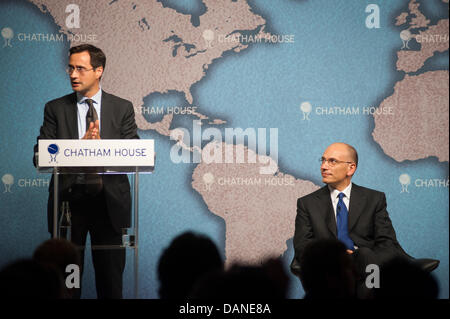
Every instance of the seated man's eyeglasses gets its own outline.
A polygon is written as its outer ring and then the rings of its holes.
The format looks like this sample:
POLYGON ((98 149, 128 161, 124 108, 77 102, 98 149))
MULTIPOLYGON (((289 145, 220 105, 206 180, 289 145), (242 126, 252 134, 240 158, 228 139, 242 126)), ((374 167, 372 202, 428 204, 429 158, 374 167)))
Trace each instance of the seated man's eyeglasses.
POLYGON ((74 67, 72 66, 67 66, 66 69, 66 73, 70 75, 71 74, 72 74, 75 69, 79 74, 83 74, 88 71, 94 70, 96 68, 86 69, 85 67, 79 66, 74 67))
POLYGON ((350 164, 354 162, 345 161, 341 161, 334 158, 331 158, 327 159, 323 157, 322 156, 319 160, 320 163, 323 164, 327 161, 330 166, 334 166, 341 163, 346 163, 350 164))

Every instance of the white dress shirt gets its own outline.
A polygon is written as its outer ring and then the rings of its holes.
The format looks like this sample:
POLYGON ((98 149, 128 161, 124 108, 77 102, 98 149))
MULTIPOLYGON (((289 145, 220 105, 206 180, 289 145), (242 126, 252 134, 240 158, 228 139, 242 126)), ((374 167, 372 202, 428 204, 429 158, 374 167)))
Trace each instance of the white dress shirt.
POLYGON ((338 196, 341 192, 345 194, 343 198, 344 203, 346 206, 348 211, 349 209, 350 197, 352 185, 352 183, 351 183, 342 191, 340 191, 328 185, 330 192, 331 199, 334 212, 335 218, 337 213, 336 211, 339 198, 338 196))

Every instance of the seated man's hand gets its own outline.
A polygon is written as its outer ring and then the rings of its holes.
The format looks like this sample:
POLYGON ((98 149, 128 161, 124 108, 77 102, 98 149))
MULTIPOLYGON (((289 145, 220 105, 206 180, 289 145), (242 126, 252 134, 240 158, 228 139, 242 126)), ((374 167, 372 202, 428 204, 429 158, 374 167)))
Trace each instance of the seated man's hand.
POLYGON ((347 250, 348 255, 349 254, 353 254, 353 251, 351 250, 347 250))

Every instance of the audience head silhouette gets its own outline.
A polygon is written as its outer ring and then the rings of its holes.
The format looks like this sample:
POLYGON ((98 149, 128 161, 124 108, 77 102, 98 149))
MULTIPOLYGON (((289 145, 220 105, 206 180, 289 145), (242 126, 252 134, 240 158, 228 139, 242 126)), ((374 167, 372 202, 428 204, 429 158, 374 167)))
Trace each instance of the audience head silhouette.
POLYGON ((223 261, 216 246, 212 240, 205 236, 190 232, 186 232, 176 237, 171 243, 163 252, 158 265, 158 278, 160 282, 159 295, 161 299, 184 299, 188 297, 194 283, 205 274, 212 271, 223 269, 223 261))
POLYGON ((33 259, 41 263, 50 264, 54 265, 60 270, 62 275, 65 276, 65 272, 67 265, 74 264, 80 264, 80 259, 79 252, 77 248, 74 244, 69 241, 65 239, 58 239, 50 239, 46 241, 37 247, 33 255, 33 259))
MULTIPOLYGON (((60 238, 52 238, 39 245, 35 251, 33 255, 33 259, 43 264, 52 265, 58 269, 62 278, 66 278, 66 267, 71 264, 80 265, 80 253, 76 246, 68 240, 60 238)), ((80 291, 78 291, 74 288, 70 289, 65 289, 66 297, 68 298, 72 298, 80 293, 80 291)))
POLYGON ((342 242, 332 239, 316 240, 311 242, 306 246, 301 258, 300 269, 300 277, 305 293, 305 299, 346 299, 355 297, 356 277, 356 271, 351 257, 346 251, 346 247, 342 242))
MULTIPOLYGON (((160 283, 159 295, 161 299, 282 299, 287 297, 289 278, 286 274, 280 259, 268 259, 259 266, 235 264, 225 271, 222 259, 216 246, 208 237, 190 232, 186 232, 175 238, 163 252, 158 265, 158 276, 160 283)), ((79 264, 80 256, 76 246, 64 239, 51 239, 41 244, 35 251, 32 259, 22 259, 8 265, 0 271, 0 298, 21 298, 52 299, 71 298, 73 294, 64 287, 65 268, 70 264, 79 264)), ((355 298, 356 272, 352 257, 347 252, 346 246, 340 241, 334 239, 312 240, 306 247, 300 259, 299 276, 305 292, 305 299, 344 299, 355 298)), ((373 298, 378 299, 393 299, 404 298, 437 299, 439 291, 438 281, 431 274, 412 261, 400 256, 387 261, 380 269, 380 288, 373 288, 373 298)))
POLYGON ((380 287, 374 290, 374 297, 377 299, 397 299, 401 298, 416 299, 437 299, 439 291, 438 283, 432 274, 423 269, 417 264, 412 261, 402 257, 396 257, 385 263, 380 269, 380 287))
POLYGON ((22 259, 8 265, 0 271, 0 299, 9 298, 50 299, 59 299, 64 297, 64 282, 58 270, 54 266, 42 264, 32 259, 22 259))
POLYGON ((236 264, 232 265, 229 270, 212 273, 203 278, 195 286, 190 297, 201 299, 281 299, 286 298, 289 283, 289 279, 284 270, 280 260, 271 259, 259 266, 242 265, 236 264))

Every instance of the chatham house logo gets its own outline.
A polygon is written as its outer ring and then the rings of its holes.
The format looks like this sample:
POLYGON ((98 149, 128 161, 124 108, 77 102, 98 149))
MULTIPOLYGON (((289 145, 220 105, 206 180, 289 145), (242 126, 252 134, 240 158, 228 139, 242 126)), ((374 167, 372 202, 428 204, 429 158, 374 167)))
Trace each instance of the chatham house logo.
POLYGON ((47 149, 50 155, 50 163, 54 162, 57 163, 56 158, 56 157, 59 153, 59 146, 56 144, 50 144, 47 149))
POLYGON ((400 32, 400 37, 403 43, 403 47, 402 45, 401 49, 406 49, 404 48, 410 49, 408 45, 409 41, 413 38, 413 36, 409 30, 404 30, 400 32))
POLYGON ((310 102, 306 101, 300 104, 300 109, 303 114, 303 120, 310 120, 309 116, 312 110, 312 106, 310 102))
POLYGON ((2 36, 4 40, 4 44, 3 47, 12 47, 11 42, 14 36, 14 33, 12 29, 8 27, 6 27, 1 30, 1 36, 2 36))
POLYGON ((211 191, 211 187, 214 183, 215 179, 214 175, 211 173, 208 172, 203 175, 203 181, 205 186, 205 190, 207 191, 211 191))
POLYGON ((215 37, 214 31, 207 29, 206 31, 205 29, 202 35, 206 43, 206 45, 208 48, 212 48, 212 43, 215 37))
POLYGON ((401 185, 402 189, 401 188, 401 193, 405 193, 403 192, 409 193, 408 188, 411 182, 411 177, 407 174, 401 174, 399 177, 399 181, 401 185))
POLYGON ((2 181, 4 185, 4 189, 5 188, 3 193, 11 193, 11 187, 14 183, 14 179, 13 175, 9 174, 5 174, 4 176, 3 174, 2 181))

